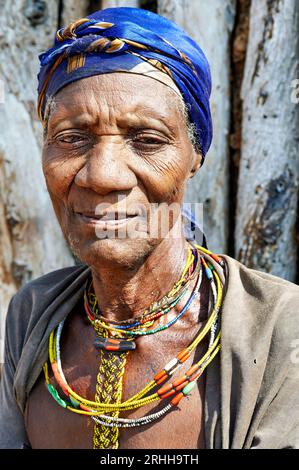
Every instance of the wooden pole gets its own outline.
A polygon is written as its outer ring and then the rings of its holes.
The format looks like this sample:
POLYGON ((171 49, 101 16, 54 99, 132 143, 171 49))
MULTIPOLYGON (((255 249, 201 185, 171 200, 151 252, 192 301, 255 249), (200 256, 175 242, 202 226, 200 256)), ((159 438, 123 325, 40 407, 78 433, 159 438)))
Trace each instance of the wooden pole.
POLYGON ((212 87, 211 104, 214 132, 213 143, 203 166, 195 177, 190 180, 186 195, 186 202, 203 202, 203 228, 206 235, 209 248, 220 253, 227 253, 229 223, 228 218, 229 208, 228 193, 229 189, 228 166, 228 139, 230 123, 230 86, 229 82, 230 68, 230 36, 234 25, 235 9, 235 2, 230 0, 179 0, 175 1, 169 0, 158 0, 158 12, 179 24, 201 47, 205 53, 210 63, 213 83, 212 87))
POLYGON ((297 245, 295 229, 299 171, 298 142, 298 106, 292 99, 292 82, 298 75, 298 58, 297 53, 299 26, 299 3, 295 0, 251 0, 249 39, 244 78, 242 87, 243 109, 242 151, 240 166, 235 238, 236 258, 250 267, 271 273, 289 280, 295 281, 297 245))

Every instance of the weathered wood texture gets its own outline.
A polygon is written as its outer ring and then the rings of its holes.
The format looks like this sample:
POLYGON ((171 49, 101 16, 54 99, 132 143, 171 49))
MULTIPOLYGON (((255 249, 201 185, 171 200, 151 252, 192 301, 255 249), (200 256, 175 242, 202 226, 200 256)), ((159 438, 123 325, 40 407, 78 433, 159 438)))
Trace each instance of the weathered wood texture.
POLYGON ((243 118, 242 113, 242 107, 241 90, 244 73, 249 29, 249 13, 251 0, 239 0, 236 4, 236 9, 235 26, 232 34, 231 43, 231 72, 230 77, 231 99, 231 117, 230 136, 229 141, 230 145, 229 188, 229 222, 228 253, 233 255, 235 253, 234 238, 238 181, 239 168, 241 156, 242 122, 243 118))
POLYGON ((8 303, 15 290, 31 279, 47 272, 73 263, 73 259, 69 252, 55 218, 47 192, 42 173, 40 159, 41 137, 41 126, 36 117, 36 76, 38 69, 38 53, 50 46, 53 39, 53 34, 58 22, 58 2, 54 0, 50 2, 40 2, 14 0, 1 2, 0 31, 0 47, 1 51, 0 76, 4 84, 4 101, 0 106, 0 291, 0 311, 1 337, 3 337, 3 324, 8 303))
POLYGON ((235 236, 236 257, 248 266, 277 275, 290 280, 295 280, 297 243, 296 238, 296 210, 298 195, 299 164, 298 157, 298 107, 291 99, 291 83, 298 75, 298 54, 299 4, 297 0, 251 0, 249 39, 244 79, 242 88, 243 108, 242 153, 240 165, 237 217, 235 236))
POLYGON ((88 0, 63 0, 60 4, 61 9, 59 21, 61 26, 67 25, 75 20, 83 17, 89 13, 90 1, 88 0))
POLYGON ((228 139, 230 123, 230 86, 229 82, 230 66, 230 36, 234 25, 235 7, 235 2, 230 0, 158 0, 158 9, 159 13, 173 20, 185 29, 202 48, 210 63, 213 82, 211 105, 213 119, 214 135, 213 142, 203 167, 195 177, 189 183, 186 195, 186 202, 203 202, 204 220, 204 231, 207 236, 209 248, 218 252, 227 252, 229 203, 228 198, 229 185, 228 170, 228 139))
POLYGON ((138 7, 139 5, 139 1, 137 0, 102 0, 102 8, 122 7, 138 7))

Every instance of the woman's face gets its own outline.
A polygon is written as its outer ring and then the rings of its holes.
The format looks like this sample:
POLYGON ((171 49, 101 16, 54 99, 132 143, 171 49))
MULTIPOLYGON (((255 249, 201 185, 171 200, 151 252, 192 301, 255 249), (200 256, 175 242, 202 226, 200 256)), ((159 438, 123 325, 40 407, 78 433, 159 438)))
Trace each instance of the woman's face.
MULTIPOLYGON (((162 222, 157 215, 171 204, 181 205, 186 181, 199 168, 201 157, 194 150, 190 141, 179 97, 167 86, 151 78, 130 73, 113 73, 86 78, 68 85, 57 94, 49 116, 43 149, 43 169, 47 185, 58 220, 65 236, 76 255, 85 263, 92 265, 106 261, 133 266, 142 261, 166 235, 158 230, 162 222), (119 221, 103 222, 106 217, 119 221)), ((176 215, 169 218, 171 230, 175 222, 176 215)))

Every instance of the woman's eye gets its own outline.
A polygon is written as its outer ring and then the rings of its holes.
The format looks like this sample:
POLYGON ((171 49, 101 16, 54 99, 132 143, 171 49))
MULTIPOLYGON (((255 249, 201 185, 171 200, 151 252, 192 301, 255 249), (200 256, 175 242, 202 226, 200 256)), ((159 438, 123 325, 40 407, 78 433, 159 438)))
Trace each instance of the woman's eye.
POLYGON ((87 141, 87 140, 84 136, 76 134, 65 134, 63 135, 58 135, 55 139, 59 144, 66 145, 78 146, 85 145, 87 141))
POLYGON ((161 137, 155 136, 157 135, 145 134, 137 134, 133 139, 134 144, 140 147, 147 148, 157 148, 167 144, 167 141, 161 137))

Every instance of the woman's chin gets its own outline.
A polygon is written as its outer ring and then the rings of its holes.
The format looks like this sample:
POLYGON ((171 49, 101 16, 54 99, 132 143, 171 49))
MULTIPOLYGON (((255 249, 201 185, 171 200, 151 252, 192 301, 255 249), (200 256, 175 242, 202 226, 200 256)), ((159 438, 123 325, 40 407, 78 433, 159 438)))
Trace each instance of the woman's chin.
POLYGON ((158 240, 151 240, 144 238, 138 238, 134 239, 128 238, 124 239, 118 238, 106 238, 83 241, 78 239, 74 244, 74 239, 69 241, 72 250, 76 256, 82 262, 91 266, 96 266, 107 263, 115 265, 132 268, 143 262, 153 249, 159 242, 158 240))

